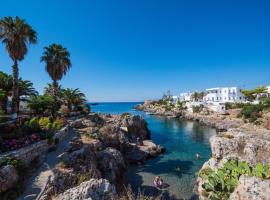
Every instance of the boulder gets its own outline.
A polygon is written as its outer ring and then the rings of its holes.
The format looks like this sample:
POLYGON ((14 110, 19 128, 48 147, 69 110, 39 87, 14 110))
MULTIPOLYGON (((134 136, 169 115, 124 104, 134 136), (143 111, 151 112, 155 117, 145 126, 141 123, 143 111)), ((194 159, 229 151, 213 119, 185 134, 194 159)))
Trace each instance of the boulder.
POLYGON ((139 137, 143 140, 150 139, 150 132, 147 126, 147 122, 140 116, 136 115, 138 116, 133 116, 125 119, 124 122, 124 124, 127 128, 128 129, 128 133, 132 135, 136 138, 139 137))
POLYGON ((15 185, 18 180, 18 174, 14 166, 10 165, 7 165, 0 168, 0 193, 5 191, 15 185))
POLYGON ((142 162, 146 160, 147 158, 159 156, 158 155, 165 152, 165 148, 159 145, 157 145, 150 140, 144 140, 143 143, 143 145, 140 145, 132 144, 125 154, 125 159, 130 162, 133 163, 142 162))
POLYGON ((98 168, 101 172, 103 177, 104 178, 108 180, 112 183, 115 183, 122 178, 125 167, 125 163, 122 155, 121 152, 113 148, 111 148, 109 147, 102 151, 96 153, 97 157, 98 164, 98 168))
POLYGON ((238 186, 230 196, 229 200, 245 200, 243 199, 252 200, 269 200, 270 198, 270 180, 265 180, 258 178, 254 177, 250 177, 242 175, 239 180, 238 186))
POLYGON ((107 180, 103 179, 89 179, 91 180, 82 183, 78 186, 70 189, 61 194, 56 197, 57 200, 108 200, 115 199, 116 197, 116 191, 114 185, 110 184, 107 180))

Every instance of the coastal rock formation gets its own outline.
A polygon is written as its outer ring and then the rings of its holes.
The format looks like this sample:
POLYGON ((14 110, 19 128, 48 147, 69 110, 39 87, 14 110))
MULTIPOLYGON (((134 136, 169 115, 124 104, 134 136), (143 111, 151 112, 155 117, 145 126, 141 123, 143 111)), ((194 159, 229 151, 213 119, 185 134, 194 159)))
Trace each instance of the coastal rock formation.
MULTIPOLYGON (((243 126, 241 129, 230 129, 229 131, 218 134, 220 135, 215 136, 210 139, 212 154, 212 158, 203 165, 202 169, 211 168, 215 170, 222 167, 225 162, 229 160, 233 159, 246 162, 253 166, 255 166, 257 163, 270 164, 270 135, 268 130, 258 128, 255 130, 247 129, 246 131, 243 126)), ((263 198, 266 193, 270 198, 270 193, 269 180, 263 180, 255 177, 251 177, 241 176, 238 185, 233 194, 232 193, 230 199, 253 199, 269 199, 267 198, 263 198)), ((201 199, 207 199, 203 188, 202 189, 203 180, 199 177, 197 181, 198 183, 198 193, 201 199)))
POLYGON ((255 133, 244 132, 238 129, 232 129, 232 130, 214 137, 210 140, 212 152, 212 157, 217 160, 226 159, 237 159, 241 161, 245 161, 253 165, 257 163, 270 164, 270 137, 269 133, 259 133, 258 131, 255 133))
POLYGON ((70 189, 61 194, 56 197, 57 200, 84 200, 88 199, 99 200, 106 200, 115 199, 116 195, 116 191, 114 186, 110 184, 107 180, 103 179, 89 179, 91 180, 82 183, 78 186, 70 189))
POLYGON ((109 147, 102 151, 98 152, 97 151, 97 156, 98 168, 101 172, 103 176, 103 178, 107 179, 111 183, 117 184, 116 183, 117 179, 118 181, 122 179, 123 174, 125 167, 125 165, 123 157, 120 151, 117 150, 109 147))
POLYGON ((239 180, 239 182, 238 186, 230 196, 229 200, 242 200, 246 199, 255 200, 265 200, 270 199, 270 180, 263 180, 259 178, 254 177, 250 177, 242 175, 239 180))
POLYGON ((143 145, 134 145, 136 144, 131 145, 127 152, 126 152, 124 156, 126 160, 133 163, 142 162, 151 157, 155 157, 160 154, 164 152, 165 152, 165 148, 155 144, 150 140, 144 140, 142 144, 143 145))
POLYGON ((17 182, 19 177, 18 176, 16 169, 11 165, 7 165, 0 168, 0 193, 5 191, 11 187, 17 182))
POLYGON ((150 138, 150 132, 144 119, 138 116, 132 116, 128 114, 118 115, 109 115, 92 113, 81 119, 76 120, 71 124, 79 134, 79 137, 75 137, 69 142, 69 146, 63 154, 59 156, 61 163, 53 170, 54 174, 46 189, 45 189, 41 198, 43 200, 50 200, 52 196, 57 196, 57 199, 112 199, 116 194, 116 190, 121 193, 121 188, 125 183, 123 178, 126 166, 126 162, 131 162, 135 160, 141 162, 145 161, 147 158, 157 156, 166 150, 160 146, 155 144, 150 140, 144 140, 150 138))

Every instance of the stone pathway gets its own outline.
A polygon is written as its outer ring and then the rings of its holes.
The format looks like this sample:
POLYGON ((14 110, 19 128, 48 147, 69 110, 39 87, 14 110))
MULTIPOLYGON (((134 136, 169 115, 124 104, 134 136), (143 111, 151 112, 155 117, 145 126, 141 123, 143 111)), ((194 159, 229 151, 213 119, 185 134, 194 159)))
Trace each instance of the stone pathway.
POLYGON ((61 141, 58 145, 56 150, 47 154, 46 157, 45 161, 43 163, 39 168, 32 176, 28 181, 27 183, 27 187, 25 191, 18 199, 19 200, 32 200, 37 199, 38 195, 42 192, 45 187, 47 183, 49 178, 53 176, 52 169, 57 165, 59 161, 58 156, 62 154, 68 146, 69 145, 69 141, 75 136, 76 136, 76 132, 72 129, 71 128, 68 134, 63 141, 61 141))

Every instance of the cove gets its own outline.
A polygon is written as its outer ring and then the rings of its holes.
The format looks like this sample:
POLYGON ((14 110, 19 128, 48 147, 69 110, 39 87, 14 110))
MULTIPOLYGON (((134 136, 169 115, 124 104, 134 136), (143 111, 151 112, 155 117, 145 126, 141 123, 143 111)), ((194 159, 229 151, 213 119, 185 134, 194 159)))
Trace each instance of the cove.
POLYGON ((209 141, 210 137, 216 134, 216 130, 191 121, 180 121, 175 119, 171 119, 149 115, 131 108, 138 103, 100 103, 92 106, 92 111, 113 114, 121 114, 125 112, 128 112, 132 114, 142 115, 145 119, 151 132, 152 140, 156 143, 166 147, 166 153, 154 159, 150 159, 142 165, 129 167, 126 173, 127 179, 133 190, 137 192, 140 191, 147 195, 156 195, 161 192, 165 196, 172 196, 177 199, 196 199, 194 191, 197 175, 204 162, 210 158, 211 152, 209 141), (153 181, 154 177, 159 175, 164 179, 165 187, 162 191, 158 191, 153 185, 153 181), (195 157, 196 152, 201 155, 201 159, 197 160, 195 157), (176 168, 180 168, 180 170, 176 170, 176 168))

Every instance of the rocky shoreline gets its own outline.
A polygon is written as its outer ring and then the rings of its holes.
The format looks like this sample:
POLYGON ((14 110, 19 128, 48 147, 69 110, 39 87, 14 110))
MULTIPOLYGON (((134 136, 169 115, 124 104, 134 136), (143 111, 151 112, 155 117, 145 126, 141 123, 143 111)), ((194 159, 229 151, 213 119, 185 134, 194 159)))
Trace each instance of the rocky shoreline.
POLYGON ((127 185, 124 175, 125 171, 130 164, 140 164, 150 158, 155 157, 164 152, 166 150, 159 145, 154 144, 151 140, 151 134, 144 119, 139 116, 133 116, 126 114, 120 115, 109 115, 92 113, 85 117, 74 121, 70 125, 78 132, 78 136, 74 138, 70 142, 69 147, 60 157, 61 162, 54 170, 54 175, 48 183, 39 199, 48 200, 53 198, 61 200, 74 199, 120 199, 127 196, 124 189, 127 185))
MULTIPOLYGON (((234 110, 226 115, 214 113, 210 113, 206 111, 199 113, 191 113, 184 110, 173 109, 167 112, 165 107, 160 107, 150 104, 143 104, 136 106, 136 109, 152 115, 156 115, 183 120, 190 120, 199 122, 201 124, 209 126, 217 129, 218 134, 210 139, 210 141, 212 156, 203 166, 200 171, 210 169, 216 171, 223 167, 224 163, 230 160, 237 160, 246 162, 255 167, 258 164, 270 164, 270 131, 263 126, 246 123, 241 119, 236 117, 239 110, 234 110)), ((253 176, 242 175, 239 179, 238 185, 228 198, 234 200, 250 199, 253 200, 266 200, 270 199, 270 186, 269 188, 270 181, 265 179, 253 177, 253 176)), ((206 192, 203 187, 204 181, 202 178, 198 177, 197 182, 198 185, 196 190, 200 199, 209 199, 210 193, 206 192)))

